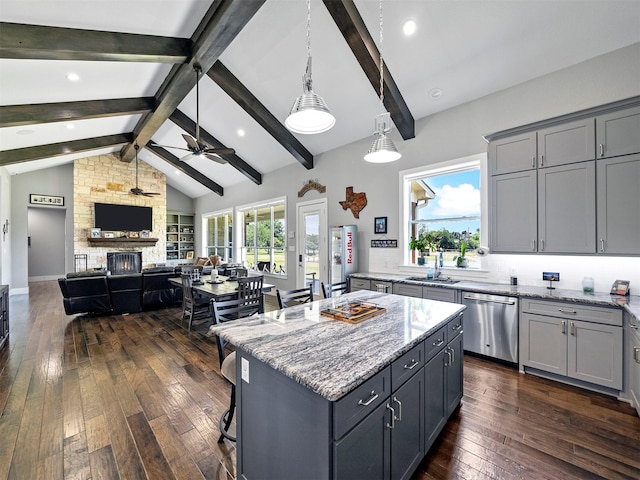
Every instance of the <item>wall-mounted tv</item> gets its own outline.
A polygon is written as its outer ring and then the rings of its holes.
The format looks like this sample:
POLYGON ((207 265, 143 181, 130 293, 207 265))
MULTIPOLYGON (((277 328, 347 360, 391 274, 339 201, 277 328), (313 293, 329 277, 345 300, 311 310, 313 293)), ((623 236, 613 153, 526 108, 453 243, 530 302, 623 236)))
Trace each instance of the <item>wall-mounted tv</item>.
POLYGON ((152 230, 152 207, 98 203, 95 203, 95 227, 105 231, 133 231, 152 230))

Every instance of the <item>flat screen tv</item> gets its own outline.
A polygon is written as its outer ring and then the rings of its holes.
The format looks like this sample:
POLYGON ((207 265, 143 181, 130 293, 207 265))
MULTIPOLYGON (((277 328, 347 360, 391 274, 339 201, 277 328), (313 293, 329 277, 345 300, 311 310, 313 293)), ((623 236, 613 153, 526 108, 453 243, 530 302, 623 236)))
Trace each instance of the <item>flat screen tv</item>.
POLYGON ((95 203, 95 227, 105 231, 133 231, 152 230, 152 207, 98 203, 95 203))

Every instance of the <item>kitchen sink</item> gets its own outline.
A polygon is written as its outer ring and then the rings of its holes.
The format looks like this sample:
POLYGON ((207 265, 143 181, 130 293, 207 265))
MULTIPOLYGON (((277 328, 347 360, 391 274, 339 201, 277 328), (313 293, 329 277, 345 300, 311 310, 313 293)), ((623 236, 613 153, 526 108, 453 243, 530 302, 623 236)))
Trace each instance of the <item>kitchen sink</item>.
POLYGON ((455 284, 459 282, 458 280, 454 280, 450 278, 428 278, 425 276, 416 277, 418 276, 414 277, 408 277, 407 280, 417 281, 430 283, 447 284, 455 284))

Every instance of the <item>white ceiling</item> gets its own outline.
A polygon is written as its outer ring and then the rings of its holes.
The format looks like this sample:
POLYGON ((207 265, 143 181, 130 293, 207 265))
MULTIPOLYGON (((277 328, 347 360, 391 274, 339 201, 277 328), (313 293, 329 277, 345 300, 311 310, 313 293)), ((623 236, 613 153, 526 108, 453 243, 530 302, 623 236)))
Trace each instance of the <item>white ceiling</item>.
MULTIPOLYGON (((607 0, 384 0, 384 58, 415 120, 640 41, 640 0, 607 0), (404 19, 415 19, 419 28, 413 36, 405 37, 401 29, 404 19), (442 89, 442 97, 435 99, 428 93, 434 88, 442 89)), ((295 99, 301 92, 306 59, 306 3, 302 0, 268 0, 219 58, 222 62, 282 123, 295 99)), ((0 59, 0 105, 10 105, 155 96, 172 65, 151 63, 0 59), (81 80, 72 84, 65 77, 68 72, 78 73, 81 80)), ((371 135, 374 117, 380 111, 377 96, 321 0, 312 0, 311 21, 311 43, 314 91, 323 97, 338 120, 331 131, 315 136, 296 135, 302 144, 315 155, 371 135)), ((190 38, 212 0, 0 0, 0 21, 190 38)), ((200 125, 263 175, 286 165, 303 171, 304 167, 206 75, 200 81, 200 125), (244 138, 237 135, 238 128, 245 131, 244 138)), ((70 122, 75 128, 67 129, 67 122, 0 128, 0 150, 5 150, 131 132, 141 117, 134 114, 70 122)), ((148 150, 141 150, 140 158, 166 174, 168 184, 194 198, 211 192, 185 174, 176 175, 175 168, 148 150)), ((226 189, 248 179, 231 166, 198 159, 189 164, 226 189)), ((121 151, 117 147, 6 166, 14 174, 72 161, 90 154, 121 151)), ((355 0, 356 6, 373 38, 379 40, 377 0, 355 0)), ((151 138, 158 144, 184 146, 183 131, 168 119, 151 138)), ((196 101, 195 88, 177 107, 195 121, 196 101)), ((183 151, 173 150, 174 155, 182 157, 183 151)))

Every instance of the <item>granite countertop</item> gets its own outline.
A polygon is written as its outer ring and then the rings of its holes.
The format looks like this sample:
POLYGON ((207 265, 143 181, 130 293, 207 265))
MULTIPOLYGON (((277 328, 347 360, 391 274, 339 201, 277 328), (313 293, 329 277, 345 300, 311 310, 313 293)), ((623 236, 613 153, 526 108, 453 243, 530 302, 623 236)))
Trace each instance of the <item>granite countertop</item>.
POLYGON ((354 273, 352 277, 358 278, 444 288, 500 295, 541 298, 549 300, 582 303, 623 308, 635 317, 640 320, 640 296, 636 295, 624 296, 619 296, 602 293, 586 294, 579 290, 562 289, 557 287, 553 290, 543 287, 519 285, 515 286, 504 284, 467 281, 462 281, 451 284, 426 281, 409 280, 410 275, 389 274, 381 273, 354 273))
POLYGON ((362 290, 332 299, 325 299, 211 327, 211 331, 280 372, 330 401, 337 400, 386 367, 464 309, 462 305, 362 290), (348 299, 374 303, 386 309, 385 313, 356 324, 352 324, 321 315, 319 311, 345 303, 348 299))

